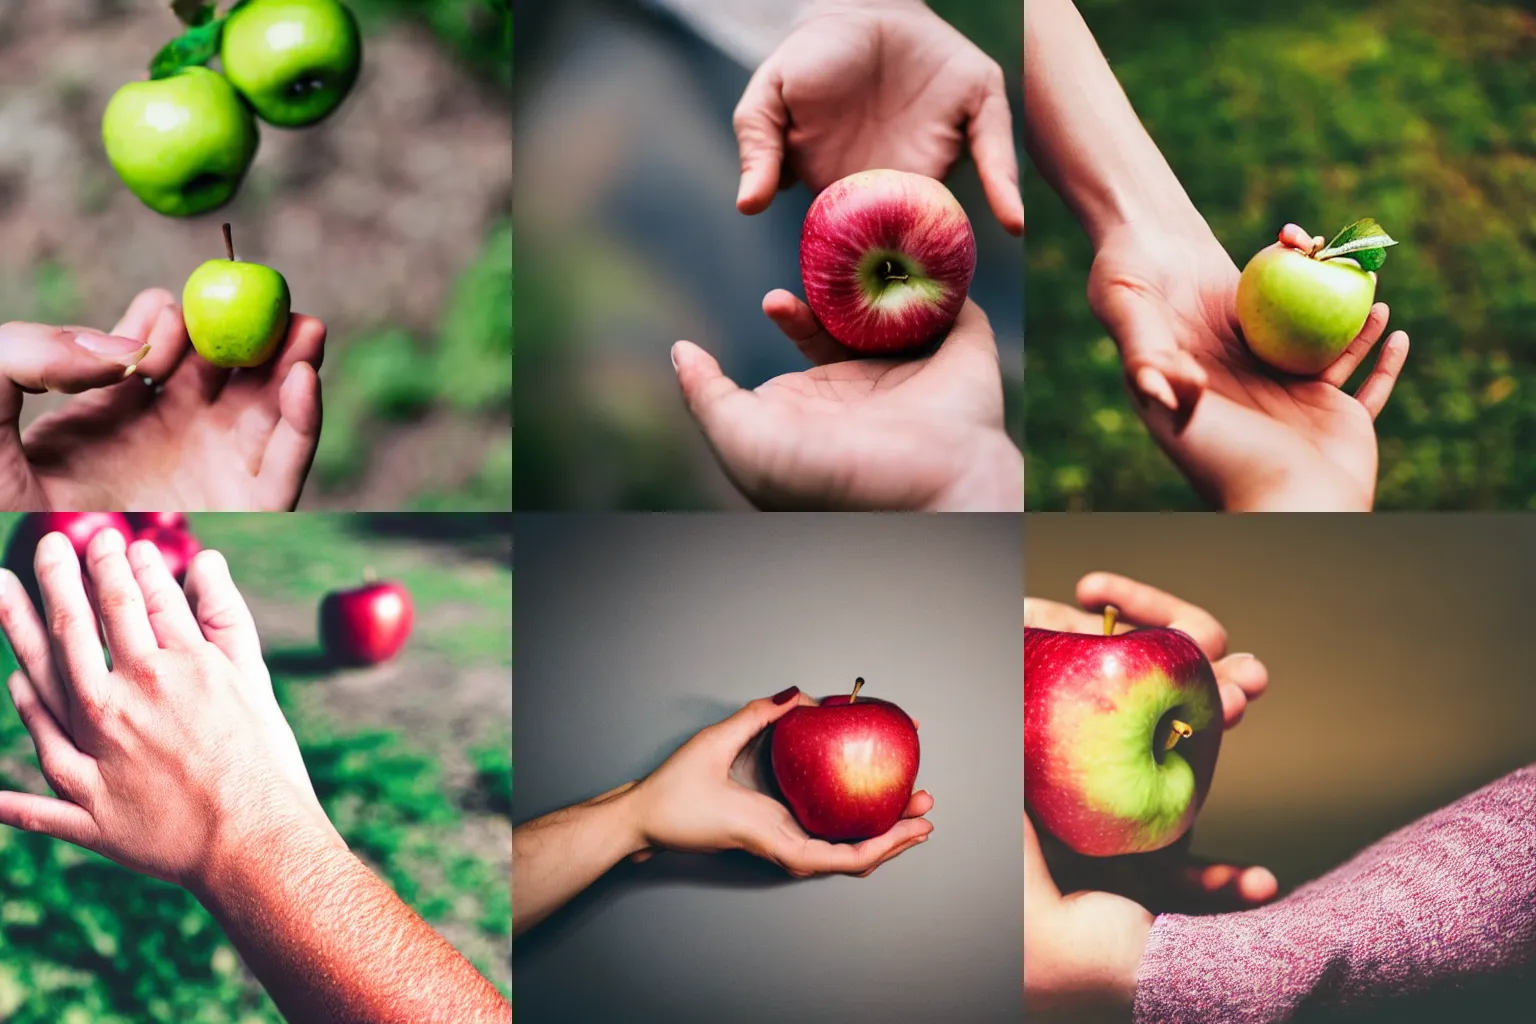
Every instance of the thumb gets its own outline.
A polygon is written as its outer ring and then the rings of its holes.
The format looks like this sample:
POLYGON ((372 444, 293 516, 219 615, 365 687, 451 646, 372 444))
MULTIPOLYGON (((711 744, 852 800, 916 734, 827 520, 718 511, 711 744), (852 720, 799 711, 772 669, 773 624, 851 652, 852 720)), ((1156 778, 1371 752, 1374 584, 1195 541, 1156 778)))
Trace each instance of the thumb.
POLYGON ((796 687, 792 687, 773 698, 762 698, 752 701, 730 717, 717 724, 714 730, 715 736, 733 757, 749 744, 755 737, 796 707, 814 705, 815 701, 796 687))
POLYGON ((73 394, 114 384, 130 376, 149 351, 149 345, 135 339, 105 334, 81 328, 63 328, 31 323, 11 323, 0 326, 0 422, 13 423, 19 417, 23 393, 59 392, 73 394))
POLYGON ((728 476, 750 498, 766 484, 763 474, 764 452, 784 443, 787 426, 757 394, 743 389, 723 374, 717 360, 692 342, 680 341, 673 346, 672 358, 681 390, 689 410, 728 476))
POLYGON ((784 155, 784 138, 788 122, 788 112, 782 96, 782 78, 771 62, 760 67, 750 80, 733 114, 733 125, 738 143, 741 173, 737 205, 739 211, 746 214, 760 213, 769 206, 779 186, 784 155))
POLYGON ((1207 382, 1206 372, 1191 355, 1180 348, 1162 309, 1139 292, 1125 287, 1115 287, 1109 292, 1098 314, 1120 349, 1126 377, 1137 397, 1156 402, 1175 414, 1181 427, 1189 418, 1207 382))

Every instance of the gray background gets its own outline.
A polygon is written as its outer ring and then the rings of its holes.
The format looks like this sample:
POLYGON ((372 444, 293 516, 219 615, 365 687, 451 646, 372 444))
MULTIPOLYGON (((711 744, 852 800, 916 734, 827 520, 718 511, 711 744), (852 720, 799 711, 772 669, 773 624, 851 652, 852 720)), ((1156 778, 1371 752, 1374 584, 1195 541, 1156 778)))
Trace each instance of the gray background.
POLYGON ((778 515, 517 517, 514 821, 519 822, 597 794, 654 768, 680 743, 746 702, 795 684, 819 696, 844 690, 856 674, 868 679, 867 694, 895 701, 922 723, 919 786, 935 794, 933 837, 864 879, 832 877, 797 882, 748 855, 687 856, 663 853, 644 865, 622 864, 561 913, 520 939, 513 958, 518 1021, 782 1021, 1018 1021, 1021 971, 1022 647, 1019 618, 1020 519, 1016 516, 778 515))

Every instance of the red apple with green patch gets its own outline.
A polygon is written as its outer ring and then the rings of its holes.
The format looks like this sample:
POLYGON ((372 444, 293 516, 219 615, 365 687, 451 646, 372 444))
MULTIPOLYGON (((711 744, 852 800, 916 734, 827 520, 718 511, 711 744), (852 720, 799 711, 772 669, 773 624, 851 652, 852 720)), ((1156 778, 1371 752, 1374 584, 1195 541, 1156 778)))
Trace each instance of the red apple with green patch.
POLYGON ((1212 666, 1195 641, 1177 628, 1148 628, 1114 634, 1115 609, 1108 608, 1104 635, 1025 629, 1025 802, 1035 823, 1081 855, 1104 856, 1144 853, 1170 846, 1190 828, 1211 786, 1223 729, 1220 695, 1212 666))
POLYGON ((1295 375, 1312 376, 1322 372, 1339 358, 1363 328, 1375 300, 1378 270, 1385 260, 1385 248, 1396 244, 1374 220, 1364 219, 1346 227, 1328 245, 1302 250, 1280 241, 1258 252, 1240 275, 1236 297, 1236 310, 1245 343, 1256 357, 1273 368, 1295 375))
POLYGON ((919 746, 916 724, 899 706, 882 700, 858 697, 865 681, 860 677, 850 694, 825 697, 818 705, 795 707, 773 726, 770 756, 775 782, 797 821, 809 835, 828 841, 859 841, 884 834, 900 820, 912 794, 919 763, 919 746))
POLYGON ((865 355, 892 355, 925 348, 941 338, 954 323, 964 304, 975 271, 976 249, 971 223, 960 203, 940 181, 918 174, 884 169, 859 172, 833 183, 815 198, 804 221, 800 251, 801 273, 807 303, 826 332, 849 349, 865 355))
MULTIPOLYGON (((14 572, 37 606, 41 608, 41 597, 34 566, 36 547, 43 537, 52 532, 60 532, 70 541, 84 569, 88 546, 96 534, 104 529, 116 529, 127 544, 132 541, 134 532, 127 518, 118 512, 48 512, 44 513, 30 513, 22 517, 8 538, 4 558, 4 567, 14 572)), ((88 572, 85 577, 87 592, 91 590, 88 572)))
POLYGON ((159 526, 151 526, 140 530, 134 539, 150 541, 159 551, 169 572, 179 584, 183 584, 192 560, 202 549, 200 543, 188 529, 159 526))

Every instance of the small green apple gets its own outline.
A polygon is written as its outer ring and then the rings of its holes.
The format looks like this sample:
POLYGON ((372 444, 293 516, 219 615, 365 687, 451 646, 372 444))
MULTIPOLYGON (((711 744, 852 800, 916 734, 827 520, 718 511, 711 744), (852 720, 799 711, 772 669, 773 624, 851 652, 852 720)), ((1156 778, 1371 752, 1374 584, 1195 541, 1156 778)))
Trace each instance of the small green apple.
POLYGON ((1241 273, 1237 293, 1237 314, 1249 349, 1260 359, 1274 368, 1296 375, 1315 375, 1333 364, 1364 326, 1374 300, 1377 275, 1362 269, 1356 261, 1342 256, 1321 261, 1300 250, 1278 243, 1258 252, 1241 273))
POLYGON ((357 24, 350 10, 335 0, 254 0, 232 11, 224 25, 220 50, 222 69, 263 120, 281 127, 303 127, 320 121, 339 106, 356 81, 361 66, 362 44, 357 24))
POLYGON ((206 261, 189 276, 183 291, 183 314, 189 337, 196 351, 210 363, 224 368, 257 367, 271 358, 288 330, 291 300, 288 285, 280 273, 264 265, 235 261, 229 224, 224 226, 228 258, 206 261))
POLYGON ((212 211, 228 202, 238 189, 256 153, 258 142, 257 122, 239 94, 222 75, 203 67, 189 67, 166 78, 125 84, 114 94, 102 116, 102 136, 109 162, 132 193, 153 210, 167 216, 188 217, 212 211))

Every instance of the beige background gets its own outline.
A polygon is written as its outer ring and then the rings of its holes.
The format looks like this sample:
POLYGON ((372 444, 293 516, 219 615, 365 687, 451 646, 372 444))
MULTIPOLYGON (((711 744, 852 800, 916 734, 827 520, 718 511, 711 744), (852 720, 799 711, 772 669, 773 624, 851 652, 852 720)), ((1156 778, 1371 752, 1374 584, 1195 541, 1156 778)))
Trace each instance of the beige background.
POLYGON ((1213 790, 1196 828, 1196 851, 1271 866, 1287 889, 1320 873, 1387 832, 1515 768, 1536 761, 1536 683, 1529 581, 1536 577, 1536 517, 1451 515, 1375 516, 1094 515, 1029 515, 1026 526, 1026 582, 1029 595, 1070 601, 1079 576, 1095 569, 1115 570, 1161 587, 1211 610, 1228 628, 1232 650, 1255 653, 1270 667, 1271 689, 1224 744, 1213 790))

